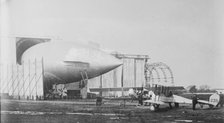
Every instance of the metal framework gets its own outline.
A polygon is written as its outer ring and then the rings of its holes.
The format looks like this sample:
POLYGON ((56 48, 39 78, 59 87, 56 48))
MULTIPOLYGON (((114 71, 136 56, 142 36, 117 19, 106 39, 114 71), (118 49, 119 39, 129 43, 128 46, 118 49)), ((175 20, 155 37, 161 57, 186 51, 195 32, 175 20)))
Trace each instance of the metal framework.
POLYGON ((87 84, 88 80, 88 76, 86 71, 80 71, 80 76, 81 74, 82 79, 79 84, 79 86, 81 89, 85 87, 87 84))
POLYGON ((2 94, 5 94, 10 97, 20 99, 32 99, 34 100, 43 98, 43 79, 42 67, 42 62, 40 61, 34 60, 36 61, 29 61, 25 63, 24 61, 22 65, 14 64, 1 64, 1 68, 0 66, 1 72, 0 80, 1 84, 0 89, 2 94))
POLYGON ((145 68, 145 72, 146 86, 154 87, 152 86, 156 85, 160 85, 171 86, 174 84, 174 80, 173 73, 169 66, 161 62, 157 62, 159 63, 154 63, 150 64, 146 63, 145 68))

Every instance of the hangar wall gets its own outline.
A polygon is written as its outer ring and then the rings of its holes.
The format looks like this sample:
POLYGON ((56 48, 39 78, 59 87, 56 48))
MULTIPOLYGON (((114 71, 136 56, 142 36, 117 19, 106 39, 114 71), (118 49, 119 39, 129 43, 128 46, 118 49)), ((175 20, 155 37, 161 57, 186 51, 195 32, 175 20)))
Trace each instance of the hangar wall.
POLYGON ((9 50, 4 50, 4 59, 5 60, 1 59, 0 68, 0 84, 1 84, 0 88, 1 96, 6 96, 6 98, 28 99, 32 99, 34 100, 39 99, 43 99, 44 94, 43 81, 43 72, 42 59, 38 59, 31 61, 21 61, 19 65, 18 62, 18 53, 20 53, 25 50, 27 45, 28 46, 33 45, 30 41, 31 40, 37 43, 40 42, 45 42, 51 40, 48 38, 36 38, 16 37, 13 36, 9 37, 5 37, 5 39, 9 40, 9 41, 5 47, 9 50), (20 44, 26 44, 26 46, 25 47, 20 44))
MULTIPOLYGON (((34 100, 39 99, 43 99, 43 75, 42 64, 41 60, 37 60, 33 61, 29 61, 25 62, 21 65, 9 64, 2 64, 0 65, 6 67, 6 73, 5 71, 0 80, 1 84, 1 89, 0 87, 1 93, 2 94, 7 94, 8 98, 25 99, 30 99, 34 100)), ((3 67, 1 67, 1 71, 3 71, 3 67)))

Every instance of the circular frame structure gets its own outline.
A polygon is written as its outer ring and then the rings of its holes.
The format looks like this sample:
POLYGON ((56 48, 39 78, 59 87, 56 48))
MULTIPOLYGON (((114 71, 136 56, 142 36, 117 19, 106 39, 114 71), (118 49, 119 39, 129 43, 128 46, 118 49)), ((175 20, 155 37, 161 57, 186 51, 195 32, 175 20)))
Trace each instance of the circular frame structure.
POLYGON ((160 62, 157 63, 147 64, 146 63, 145 70, 145 75, 146 83, 147 87, 148 85, 152 86, 157 84, 158 85, 173 86, 174 82, 173 72, 172 71, 169 66, 164 63, 160 62))

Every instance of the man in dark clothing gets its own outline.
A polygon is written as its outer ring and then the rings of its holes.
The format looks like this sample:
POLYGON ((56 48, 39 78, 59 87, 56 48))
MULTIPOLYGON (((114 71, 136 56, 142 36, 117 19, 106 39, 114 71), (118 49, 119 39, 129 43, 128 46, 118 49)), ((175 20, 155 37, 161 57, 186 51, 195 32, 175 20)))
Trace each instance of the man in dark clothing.
POLYGON ((97 106, 101 106, 102 104, 102 97, 101 96, 97 96, 96 100, 96 104, 97 106))
POLYGON ((172 105, 170 101, 169 104, 169 108, 172 109, 172 105))
POLYGON ((143 94, 141 93, 139 93, 138 98, 140 106, 141 105, 143 105, 143 94))
POLYGON ((220 104, 220 107, 223 107, 224 101, 224 94, 221 93, 219 94, 220 98, 219 102, 216 107, 218 107, 220 104))
POLYGON ((220 96, 220 107, 223 107, 224 101, 224 94, 221 93, 220 96))
MULTIPOLYGON (((172 97, 173 95, 172 91, 169 91, 168 97, 172 97)), ((170 109, 172 109, 172 105, 170 101, 169 104, 170 109)))
POLYGON ((173 95, 172 91, 169 91, 168 97, 172 97, 173 95))
POLYGON ((197 95, 194 94, 192 98, 192 107, 194 111, 195 109, 195 107, 198 102, 197 99, 198 101, 197 95))

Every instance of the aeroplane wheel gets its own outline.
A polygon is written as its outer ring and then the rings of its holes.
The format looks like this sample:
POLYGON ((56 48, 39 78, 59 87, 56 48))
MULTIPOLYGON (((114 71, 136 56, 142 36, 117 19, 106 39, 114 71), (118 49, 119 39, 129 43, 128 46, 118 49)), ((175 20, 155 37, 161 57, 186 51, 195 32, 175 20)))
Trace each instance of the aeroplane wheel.
POLYGON ((180 107, 179 106, 179 103, 174 103, 176 108, 180 107))
POLYGON ((156 109, 154 105, 150 105, 150 109, 149 107, 150 111, 155 111, 156 109))
POLYGON ((157 105, 156 103, 155 108, 158 109, 160 105, 158 103, 157 105))
POLYGON ((149 110, 154 111, 158 110, 159 106, 159 104, 154 104, 152 105, 151 103, 150 108, 151 109, 149 110))
POLYGON ((203 104, 200 104, 200 107, 203 108, 203 104))
POLYGON ((213 105, 209 105, 209 108, 213 108, 214 106, 213 105))

